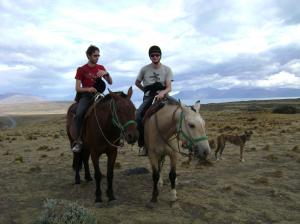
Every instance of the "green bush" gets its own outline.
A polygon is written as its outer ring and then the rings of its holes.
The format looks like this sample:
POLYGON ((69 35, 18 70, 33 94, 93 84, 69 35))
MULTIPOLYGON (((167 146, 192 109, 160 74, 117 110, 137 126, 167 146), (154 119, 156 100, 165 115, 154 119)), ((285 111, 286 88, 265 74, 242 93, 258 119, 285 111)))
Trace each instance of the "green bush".
POLYGON ((37 224, 96 224, 97 222, 96 217, 90 212, 85 208, 81 206, 75 202, 70 202, 63 200, 49 199, 47 200, 46 200, 43 206, 43 210, 38 220, 37 224))
POLYGON ((274 108, 272 112, 274 113, 285 114, 293 114, 297 113, 297 108, 293 106, 287 105, 280 105, 282 106, 278 106, 274 108))

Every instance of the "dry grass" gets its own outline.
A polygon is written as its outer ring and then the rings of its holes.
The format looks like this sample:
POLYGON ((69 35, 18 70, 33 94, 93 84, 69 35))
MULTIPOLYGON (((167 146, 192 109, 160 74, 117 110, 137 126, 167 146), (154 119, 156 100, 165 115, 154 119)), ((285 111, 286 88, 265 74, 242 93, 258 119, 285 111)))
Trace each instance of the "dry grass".
MULTIPOLYGON (((164 186, 160 189, 159 202, 156 208, 150 209, 145 206, 150 199, 152 187, 151 173, 144 173, 133 175, 126 175, 126 170, 143 167, 151 171, 147 157, 139 157, 137 147, 125 146, 118 156, 115 172, 114 187, 119 203, 112 207, 106 206, 100 209, 94 207, 94 182, 84 182, 80 185, 74 185, 74 174, 71 167, 72 158, 65 130, 65 115, 51 115, 17 116, 13 117, 17 122, 17 127, 12 129, 2 129, 0 133, 0 187, 0 223, 33 223, 41 213, 43 202, 50 198, 77 202, 96 214, 99 223, 259 223, 298 223, 300 219, 300 176, 299 169, 300 157, 299 153, 300 137, 300 114, 294 114, 288 115, 271 113, 272 103, 268 102, 259 102, 258 106, 264 110, 248 111, 245 103, 202 105, 202 115, 206 121, 207 133, 210 139, 214 138, 221 133, 232 134, 240 134, 245 130, 253 130, 254 134, 250 141, 246 143, 244 155, 245 163, 239 163, 239 147, 228 144, 223 155, 225 160, 215 161, 212 154, 208 163, 186 163, 187 158, 180 157, 178 164, 178 182, 177 186, 178 202, 174 204, 169 203, 170 188, 168 178, 169 162, 167 158, 163 172, 164 186)), ((102 173, 106 173, 106 155, 100 159, 102 173)), ((106 189, 105 177, 103 187, 103 193, 106 189)), ((299 101, 295 101, 295 105, 299 105, 299 101)))

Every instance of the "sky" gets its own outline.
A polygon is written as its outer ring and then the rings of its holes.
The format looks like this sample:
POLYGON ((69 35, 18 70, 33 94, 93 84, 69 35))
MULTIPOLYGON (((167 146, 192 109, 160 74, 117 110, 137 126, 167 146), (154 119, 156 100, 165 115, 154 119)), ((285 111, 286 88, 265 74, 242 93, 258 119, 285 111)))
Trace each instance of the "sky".
POLYGON ((97 0, 87 1, 67 0, 0 0, 0 94, 15 93, 39 96, 51 100, 71 100, 75 94, 75 75, 77 67, 84 65, 87 61, 85 53, 88 46, 92 44, 100 48, 99 64, 103 64, 113 78, 113 85, 108 87, 114 91, 127 91, 130 85, 134 87, 134 95, 141 97, 141 92, 133 85, 140 68, 149 63, 148 50, 151 45, 159 45, 162 50, 162 63, 171 67, 174 74, 173 94, 187 89, 194 90, 209 87, 220 89, 227 89, 235 87, 287 88, 300 88, 300 9, 298 0, 174 0, 170 1, 130 0, 107 1, 97 0))

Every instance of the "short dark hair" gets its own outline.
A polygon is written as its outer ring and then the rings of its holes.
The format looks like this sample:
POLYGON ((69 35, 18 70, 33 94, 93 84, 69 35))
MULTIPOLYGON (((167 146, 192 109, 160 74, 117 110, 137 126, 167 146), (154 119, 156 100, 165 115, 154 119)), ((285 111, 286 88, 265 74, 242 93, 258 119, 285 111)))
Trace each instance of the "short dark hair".
POLYGON ((89 56, 90 56, 96 51, 100 51, 99 48, 93 45, 90 45, 86 51, 86 55, 89 56))

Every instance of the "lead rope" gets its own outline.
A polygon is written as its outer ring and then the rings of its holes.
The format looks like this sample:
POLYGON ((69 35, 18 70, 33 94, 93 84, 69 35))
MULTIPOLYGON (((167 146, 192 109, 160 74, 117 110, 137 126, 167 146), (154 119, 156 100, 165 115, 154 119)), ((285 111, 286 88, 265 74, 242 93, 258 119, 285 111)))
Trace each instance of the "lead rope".
POLYGON ((96 113, 96 109, 95 104, 97 103, 94 103, 94 107, 93 110, 94 108, 94 113, 98 127, 102 135, 107 142, 108 143, 112 146, 117 148, 121 146, 117 145, 113 144, 120 139, 120 137, 116 139, 113 143, 108 140, 103 131, 101 127, 96 113))

